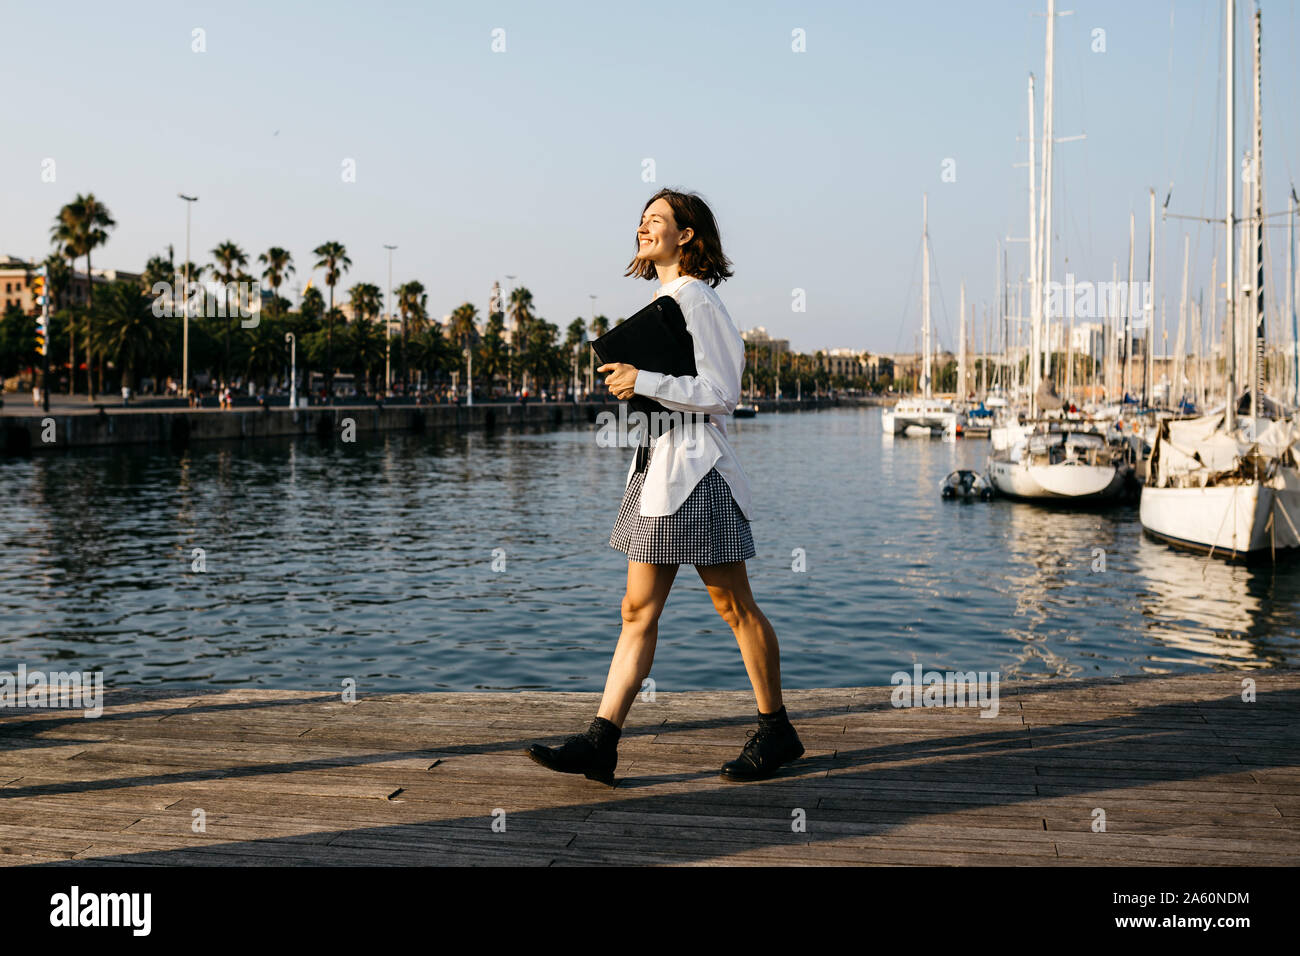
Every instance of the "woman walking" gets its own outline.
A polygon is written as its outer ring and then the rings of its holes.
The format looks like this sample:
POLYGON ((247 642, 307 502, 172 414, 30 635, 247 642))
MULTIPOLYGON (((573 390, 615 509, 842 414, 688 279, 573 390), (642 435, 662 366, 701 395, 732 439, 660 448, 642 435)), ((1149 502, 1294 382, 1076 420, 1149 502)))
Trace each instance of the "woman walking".
POLYGON ((597 715, 586 732, 569 738, 558 749, 535 744, 526 752, 534 761, 559 772, 579 773, 612 785, 621 729, 636 694, 650 672, 657 639, 657 624, 680 564, 694 564, 718 612, 735 634, 757 700, 759 729, 751 731, 740 756, 720 767, 725 779, 750 780, 771 777, 781 765, 801 757, 805 750, 787 716, 781 695, 779 649, 776 635, 751 594, 744 560, 756 556, 750 529, 750 488, 727 437, 723 416, 731 414, 739 400, 745 357, 743 341, 714 288, 732 274, 712 211, 699 196, 663 189, 646 203, 637 235, 637 252, 625 274, 661 283, 655 295, 672 295, 679 305, 694 344, 696 375, 672 376, 618 362, 600 366, 610 390, 621 401, 640 394, 676 412, 693 413, 653 440, 648 456, 639 454, 631 465, 610 545, 628 555, 627 589, 622 602, 622 627, 597 715))

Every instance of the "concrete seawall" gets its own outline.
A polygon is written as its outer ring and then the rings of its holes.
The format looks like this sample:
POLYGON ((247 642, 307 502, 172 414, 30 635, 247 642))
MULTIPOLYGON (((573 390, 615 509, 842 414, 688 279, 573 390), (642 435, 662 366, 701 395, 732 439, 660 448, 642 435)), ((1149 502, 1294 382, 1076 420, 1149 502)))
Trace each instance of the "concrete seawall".
MULTIPOLYGON (((314 406, 303 409, 246 407, 231 410, 116 408, 101 411, 52 409, 49 414, 5 414, 0 418, 3 440, 0 453, 11 455, 76 448, 143 444, 184 446, 191 441, 245 439, 309 435, 330 436, 350 427, 357 434, 387 431, 418 433, 439 428, 483 429, 518 426, 559 427, 568 424, 596 424, 600 411, 617 412, 618 403, 515 403, 466 405, 364 405, 314 406)), ((830 399, 810 399, 758 402, 762 413, 782 412, 828 407, 838 403, 830 399)))

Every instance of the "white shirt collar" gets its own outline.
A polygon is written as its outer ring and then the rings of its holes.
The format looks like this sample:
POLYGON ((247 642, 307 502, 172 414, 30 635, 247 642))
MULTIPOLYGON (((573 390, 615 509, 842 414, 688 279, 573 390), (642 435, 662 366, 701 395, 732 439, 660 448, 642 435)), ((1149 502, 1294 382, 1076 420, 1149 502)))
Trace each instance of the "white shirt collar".
POLYGON ((670 294, 674 293, 683 285, 687 282, 697 278, 689 275, 683 275, 668 283, 660 285, 655 295, 656 299, 660 294, 670 294))

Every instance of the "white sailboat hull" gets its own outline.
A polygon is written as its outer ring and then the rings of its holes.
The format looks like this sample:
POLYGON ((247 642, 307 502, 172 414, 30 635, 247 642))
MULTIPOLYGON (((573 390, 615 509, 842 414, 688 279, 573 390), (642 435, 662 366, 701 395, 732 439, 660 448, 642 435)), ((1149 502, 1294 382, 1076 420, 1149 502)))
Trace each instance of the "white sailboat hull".
POLYGON ((888 437, 896 435, 925 436, 940 434, 946 437, 955 436, 957 420, 956 412, 930 409, 902 410, 882 408, 881 422, 883 434, 888 437))
POLYGON ((1140 506, 1140 522, 1150 534, 1174 544, 1206 551, 1222 552, 1226 555, 1261 554, 1300 547, 1300 482, 1284 472, 1272 485, 1257 484, 1219 485, 1202 488, 1143 488, 1140 506))
POLYGON ((1034 465, 1019 461, 1010 461, 993 458, 988 461, 988 475, 999 493, 1014 498, 1083 501, 1108 499, 1117 495, 1123 488, 1123 476, 1118 467, 1067 463, 1047 465, 1034 465))

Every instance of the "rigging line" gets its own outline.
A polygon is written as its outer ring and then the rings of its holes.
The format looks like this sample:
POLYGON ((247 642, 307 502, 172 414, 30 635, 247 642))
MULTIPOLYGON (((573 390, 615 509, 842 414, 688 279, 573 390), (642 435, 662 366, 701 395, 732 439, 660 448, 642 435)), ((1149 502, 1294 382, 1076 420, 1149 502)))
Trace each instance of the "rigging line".
MULTIPOLYGON (((1091 191, 1086 188, 1089 181, 1085 163, 1085 173, 1084 177, 1086 218, 1089 240, 1086 246, 1083 241, 1079 219, 1065 200, 1065 183, 1063 177, 1062 186, 1062 212, 1067 218, 1069 225, 1073 227, 1077 248, 1081 253, 1092 254, 1091 235, 1091 191)), ((1079 114, 1085 115, 1083 102, 1084 90, 1080 71, 1072 74, 1075 81, 1074 87, 1078 97, 1079 114)), ((1059 153, 1054 152, 1053 161, 1054 167, 1059 164, 1064 178, 1065 166, 1058 157, 1059 153)), ((1079 65, 1067 57, 1065 61, 1068 73, 1070 67, 1079 65)), ((1086 149, 1086 137, 1080 141, 1086 149)), ((1066 50, 1071 49, 1067 39, 1066 50)))
MULTIPOLYGON (((1282 152, 1284 161, 1287 171, 1288 182, 1295 182, 1290 165, 1290 155, 1292 148, 1286 119, 1289 109, 1275 110, 1275 119, 1281 129, 1281 139, 1284 145, 1282 152)), ((1295 4, 1287 4, 1291 20, 1291 30, 1288 36, 1295 37, 1294 26, 1295 4)), ((1290 62, 1295 63, 1294 58, 1287 58, 1290 62)))
MULTIPOLYGON (((932 247, 931 252, 931 267, 934 274, 934 280, 932 283, 938 290, 945 331, 947 332, 950 345, 955 342, 956 337, 952 335, 951 327, 949 324, 946 309, 946 305, 943 300, 941 279, 938 274, 937 258, 932 247)), ((934 330, 933 315, 932 316, 932 331, 934 330)))
MULTIPOLYGON (((1226 72, 1224 43, 1217 42, 1217 30, 1208 30, 1208 42, 1213 42, 1217 49, 1216 58, 1217 62, 1215 88, 1213 97, 1214 113, 1210 139, 1211 146, 1206 155, 1206 169, 1202 187, 1202 210, 1206 209, 1206 191, 1210 193, 1209 209, 1217 210, 1221 204, 1218 189, 1222 178, 1213 171, 1223 169, 1223 156, 1219 149, 1226 148, 1226 138, 1221 140, 1219 133, 1223 118, 1226 72)), ((1218 228, 1210 228, 1209 252, 1211 257, 1217 256, 1218 228)), ((1210 289, 1212 298, 1217 300, 1218 289, 1210 289)), ((1211 329, 1209 342, 1213 342, 1213 329, 1211 329)), ((1200 233, 1198 229, 1198 254, 1200 233)))
POLYGON ((1067 261, 1070 257, 1069 253, 1076 253, 1076 259, 1082 259, 1084 251, 1091 258, 1092 250, 1090 245, 1085 247, 1080 234, 1078 217, 1073 214, 1069 199, 1070 194, 1067 173, 1067 165, 1054 158, 1054 163, 1059 168, 1060 176, 1060 182, 1059 191, 1061 200, 1060 207, 1062 216, 1066 221, 1067 226, 1072 227, 1074 234, 1074 247, 1064 247, 1066 239, 1062 236, 1061 249, 1063 261, 1067 261))
MULTIPOLYGON (((1191 147, 1197 112, 1196 108, 1198 99, 1194 89, 1192 95, 1188 97, 1188 111, 1187 130, 1181 155, 1186 156, 1194 155, 1191 147)), ((1202 47, 1211 40, 1213 33, 1207 29, 1208 12, 1212 7, 1207 4, 1202 6, 1201 37, 1202 47)), ((1201 252, 1200 248, 1203 230, 1197 227, 1192 260, 1199 264, 1201 252)), ((1211 180, 1212 165, 1207 165, 1202 184, 1202 208, 1205 208, 1205 192, 1211 180)), ((1217 130, 1217 119, 1219 104, 1218 94, 1219 88, 1216 80, 1214 96, 1216 122, 1213 128, 1217 130)), ((1213 150, 1207 152, 1207 162, 1213 163, 1213 150)), ((1222 50, 1218 50, 1220 65, 1220 77, 1222 70, 1222 50)), ((1209 56, 1202 56, 1197 59, 1208 60, 1209 56)))
POLYGON ((898 353, 903 331, 907 326, 908 309, 912 300, 912 289, 916 282, 916 274, 922 251, 923 240, 917 243, 914 259, 902 316, 897 332, 894 351, 898 353))
MULTIPOLYGON (((1092 181, 1086 132, 1089 125, 1086 104, 1086 87, 1080 75, 1079 82, 1079 92, 1081 131, 1084 135, 1081 145, 1085 187, 1092 181)), ((1088 241, 1088 253, 1090 257, 1094 254, 1094 238, 1092 212, 1093 208, 1093 189, 1085 188, 1086 202, 1086 225, 1088 241)))
POLYGON ((1167 171, 1170 167, 1168 150, 1169 134, 1169 118, 1172 100, 1173 62, 1175 26, 1175 0, 1170 0, 1169 19, 1169 39, 1167 61, 1166 90, 1166 104, 1161 118, 1162 154, 1162 169, 1167 171))

